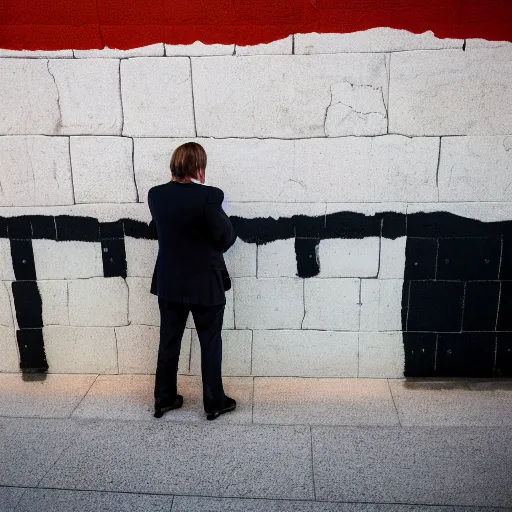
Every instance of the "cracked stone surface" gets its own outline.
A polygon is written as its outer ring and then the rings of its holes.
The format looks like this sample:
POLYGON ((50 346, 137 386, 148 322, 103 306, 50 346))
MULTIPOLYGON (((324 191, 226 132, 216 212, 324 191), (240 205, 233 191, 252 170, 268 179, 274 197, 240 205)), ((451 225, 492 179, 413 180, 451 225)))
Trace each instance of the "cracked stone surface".
POLYGON ((9 136, 0 138, 0 205, 7 206, 66 205, 73 204, 73 194, 71 174, 71 166, 69 154, 69 140, 65 137, 23 136, 9 136))
POLYGON ((48 64, 46 60, 40 59, 21 59, 5 58, 0 60, 0 89, 2 93, 0 97, 0 134, 5 135, 30 134, 56 134, 56 128, 59 118, 58 96, 53 78, 48 71, 48 64))
POLYGON ((331 101, 326 111, 325 128, 325 136, 366 135, 380 135, 387 133, 387 116, 382 87, 374 87, 370 85, 360 85, 343 82, 330 85, 331 101))
POLYGON ((384 54, 340 54, 336 55, 302 56, 255 56, 249 59, 217 58, 193 58, 194 93, 198 135, 220 137, 261 137, 300 138, 324 136, 324 123, 325 113, 330 101, 330 86, 334 83, 347 81, 351 83, 382 88, 386 98, 388 82, 384 54))
POLYGON ((101 59, 60 59, 48 61, 47 70, 53 81, 57 96, 58 116, 55 122, 54 133, 72 135, 117 135, 121 134, 122 118, 121 99, 119 89, 119 64, 117 60, 101 59))

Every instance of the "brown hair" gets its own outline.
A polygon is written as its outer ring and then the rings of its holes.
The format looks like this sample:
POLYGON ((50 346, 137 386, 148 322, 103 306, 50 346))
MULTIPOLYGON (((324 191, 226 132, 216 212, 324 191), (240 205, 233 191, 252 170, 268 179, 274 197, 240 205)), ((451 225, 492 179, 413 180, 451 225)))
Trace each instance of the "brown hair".
POLYGON ((193 142, 188 142, 176 148, 171 157, 170 168, 172 176, 178 179, 192 178, 196 178, 199 169, 206 169, 207 159, 205 150, 200 144, 193 142))

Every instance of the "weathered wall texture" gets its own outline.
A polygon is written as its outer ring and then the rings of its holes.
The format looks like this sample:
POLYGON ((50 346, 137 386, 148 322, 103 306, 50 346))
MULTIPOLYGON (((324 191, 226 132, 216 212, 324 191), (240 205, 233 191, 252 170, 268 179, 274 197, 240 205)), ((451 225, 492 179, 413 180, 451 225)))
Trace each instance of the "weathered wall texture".
MULTIPOLYGON (((226 191, 225 208, 234 220, 240 239, 226 257, 235 285, 228 295, 224 342, 224 375, 396 377, 407 375, 512 375, 512 87, 512 44, 438 38, 382 28, 354 34, 298 34, 270 44, 247 47, 228 45, 159 45, 132 51, 1 52, 0 68, 0 371, 19 371, 19 365, 35 368, 46 358, 50 372, 107 373, 152 373, 155 369, 159 319, 155 297, 148 294, 157 245, 148 232, 147 190, 169 179, 169 157, 176 146, 192 139, 204 145, 208 154, 207 182, 226 191)), ((190 322, 183 341, 180 372, 199 373, 198 340, 190 322)))

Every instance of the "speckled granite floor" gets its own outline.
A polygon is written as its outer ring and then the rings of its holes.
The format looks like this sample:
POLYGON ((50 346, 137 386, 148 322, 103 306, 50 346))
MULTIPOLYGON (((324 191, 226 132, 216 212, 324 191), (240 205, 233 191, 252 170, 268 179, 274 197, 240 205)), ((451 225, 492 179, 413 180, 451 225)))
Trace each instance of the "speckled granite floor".
POLYGON ((507 510, 512 510, 512 382, 468 380, 397 380, 225 377, 226 392, 238 400, 237 411, 208 423, 202 411, 200 377, 180 376, 179 389, 184 397, 184 409, 167 413, 160 421, 151 417, 153 376, 139 375, 110 376, 49 374, 44 380, 23 380, 20 374, 0 374, 0 511, 100 511, 255 511, 374 512, 507 510))

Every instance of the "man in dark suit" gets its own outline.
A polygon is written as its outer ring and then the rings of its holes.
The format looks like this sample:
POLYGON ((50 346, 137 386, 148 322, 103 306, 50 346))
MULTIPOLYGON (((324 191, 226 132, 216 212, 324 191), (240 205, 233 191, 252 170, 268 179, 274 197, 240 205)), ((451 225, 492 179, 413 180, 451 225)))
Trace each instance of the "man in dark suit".
POLYGON ((165 411, 182 407, 183 397, 177 394, 178 363, 182 339, 188 315, 192 313, 201 346, 201 364, 203 387, 203 406, 209 420, 214 419, 221 414, 234 410, 236 406, 236 401, 225 395, 221 375, 222 345, 221 333, 225 304, 225 292, 232 285, 224 261, 223 253, 234 244, 236 237, 230 220, 222 208, 224 194, 220 189, 204 185, 206 153, 200 144, 190 142, 178 147, 172 155, 171 164, 172 181, 149 189, 148 203, 158 238, 159 249, 150 292, 158 296, 161 319, 159 348, 155 382, 155 417, 161 417, 165 411))

